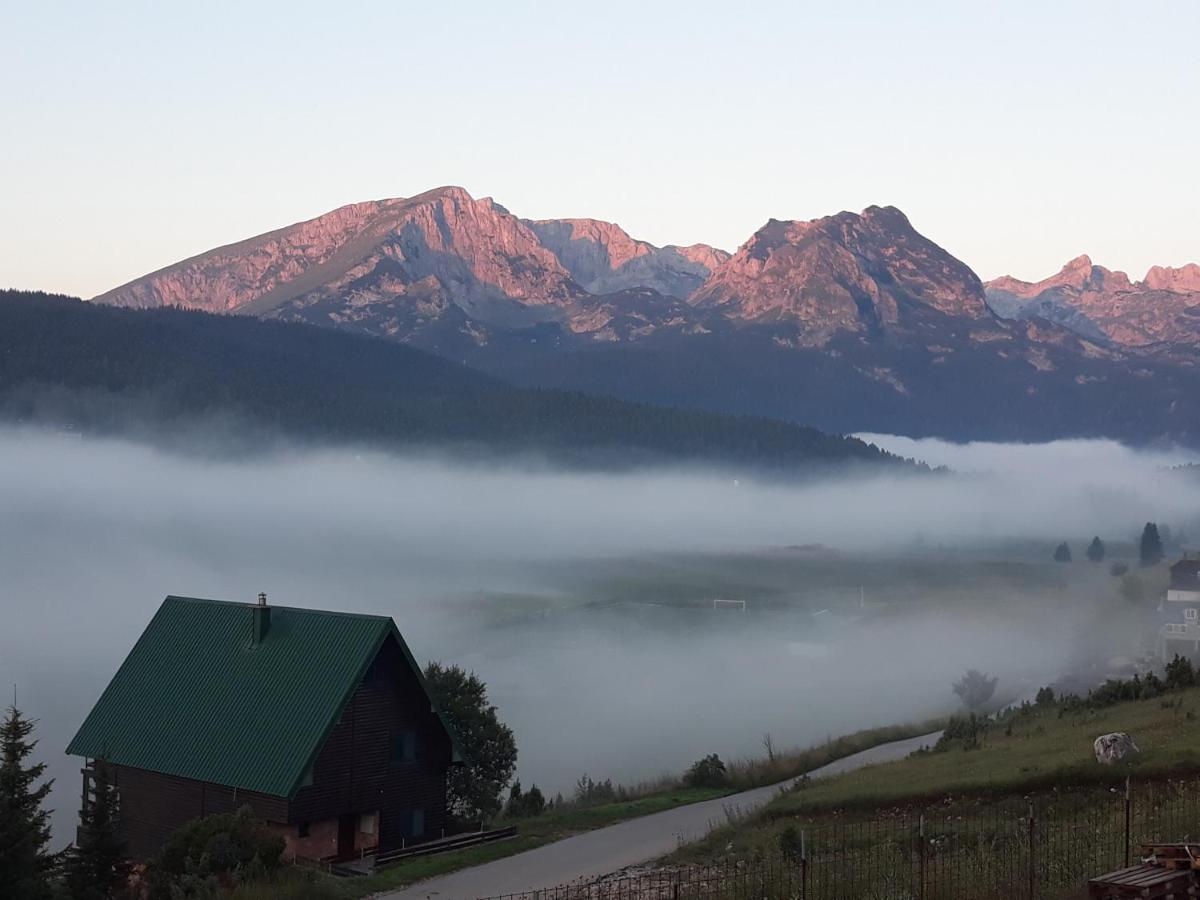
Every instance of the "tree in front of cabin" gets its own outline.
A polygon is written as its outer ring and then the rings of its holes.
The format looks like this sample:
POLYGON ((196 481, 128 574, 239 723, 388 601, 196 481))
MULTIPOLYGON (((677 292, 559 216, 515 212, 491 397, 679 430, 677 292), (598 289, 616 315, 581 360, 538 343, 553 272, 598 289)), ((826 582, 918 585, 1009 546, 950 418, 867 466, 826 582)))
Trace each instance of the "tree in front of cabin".
POLYGON ((148 900, 200 900, 218 896, 221 889, 270 875, 279 868, 285 845, 283 838, 270 830, 255 815, 251 807, 245 805, 235 813, 214 814, 193 820, 172 834, 157 855, 148 862, 145 874, 148 900))
POLYGON ((13 900, 42 900, 50 895, 49 876, 55 859, 47 850, 50 835, 49 812, 42 807, 51 789, 52 779, 38 784, 45 770, 45 764, 27 762, 38 741, 31 739, 35 723, 25 717, 15 706, 10 706, 0 729, 0 884, 4 889, 3 897, 13 900))
POLYGON ((1098 563, 1104 560, 1106 553, 1106 549, 1104 544, 1098 536, 1094 536, 1093 540, 1089 545, 1087 551, 1087 556, 1090 561, 1094 563, 1098 563))
POLYGON ((1054 553, 1053 557, 1056 562, 1067 563, 1072 561, 1071 552, 1068 543, 1064 542, 1058 545, 1054 553))
POLYGON ((127 896, 131 869, 126 858, 126 846, 119 833, 118 826, 119 799, 116 788, 109 779, 107 768, 101 765, 96 767, 92 784, 92 796, 81 811, 77 842, 65 854, 63 871, 71 900, 113 900, 127 896))
POLYGON ((513 776, 516 766, 517 750, 512 730, 499 720, 495 707, 488 703, 486 684, 473 673, 466 672, 459 666, 430 662, 425 669, 425 679, 435 702, 444 714, 452 731, 458 739, 465 760, 463 765, 451 767, 447 776, 447 803, 450 814, 460 823, 488 821, 502 809, 502 791, 513 776))
POLYGON ((1146 522, 1140 541, 1139 559, 1142 566, 1152 566, 1162 561, 1165 555, 1162 541, 1157 524, 1152 522, 1146 522))

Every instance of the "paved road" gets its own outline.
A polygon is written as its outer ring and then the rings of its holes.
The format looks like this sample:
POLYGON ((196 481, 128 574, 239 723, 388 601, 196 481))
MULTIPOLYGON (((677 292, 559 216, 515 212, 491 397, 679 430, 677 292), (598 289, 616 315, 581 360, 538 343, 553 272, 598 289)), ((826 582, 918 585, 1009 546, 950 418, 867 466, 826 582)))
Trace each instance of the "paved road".
MULTIPOLYGON (((765 804, 795 779, 708 801, 683 806, 597 829, 499 860, 432 879, 383 896, 387 900, 464 900, 532 890, 601 876, 669 854, 682 843, 701 838, 716 825, 725 823, 728 809, 747 813, 765 804)), ((920 737, 884 744, 841 759, 808 773, 811 778, 833 775, 870 765, 902 758, 922 746, 935 743, 940 731, 920 737)))

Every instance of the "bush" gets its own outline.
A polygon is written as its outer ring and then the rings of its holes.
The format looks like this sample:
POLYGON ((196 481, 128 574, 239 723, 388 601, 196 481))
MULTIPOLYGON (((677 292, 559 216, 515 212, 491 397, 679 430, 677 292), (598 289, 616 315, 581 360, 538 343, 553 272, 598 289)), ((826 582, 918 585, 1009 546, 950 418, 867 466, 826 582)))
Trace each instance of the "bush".
POLYGON ((1109 571, 1111 576, 1118 577, 1123 576, 1127 574, 1129 570, 1129 566, 1127 564, 1119 562, 1114 562, 1110 567, 1109 571))
POLYGON ((519 780, 513 783, 504 811, 506 816, 513 818, 520 818, 535 817, 540 815, 546 810, 546 801, 540 789, 534 784, 529 791, 523 793, 519 780))
POLYGON ((685 775, 685 783, 690 787, 712 788, 724 786, 726 782, 726 767, 717 754, 711 754, 693 763, 685 775))
POLYGON ((588 775, 584 774, 577 781, 574 793, 574 800, 581 805, 594 804, 614 801, 617 797, 617 792, 610 779, 600 782, 593 781, 588 775))
POLYGON ((788 825, 777 836, 778 848, 783 859, 793 864, 797 864, 803 859, 804 853, 803 838, 795 825, 788 825))
POLYGON ((1165 686, 1167 690, 1179 690, 1194 687, 1197 683, 1196 671, 1188 658, 1177 655, 1165 666, 1165 686))
POLYGON ((257 819, 248 805, 234 813, 211 815, 191 821, 172 834, 158 854, 147 863, 146 880, 150 900, 176 900, 209 896, 218 889, 269 876, 278 870, 285 844, 282 837, 270 831, 257 819))
POLYGON ((990 725, 988 719, 972 712, 964 716, 952 716, 947 723, 941 736, 933 748, 934 752, 944 752, 956 747, 966 750, 978 749, 981 745, 981 740, 990 725))

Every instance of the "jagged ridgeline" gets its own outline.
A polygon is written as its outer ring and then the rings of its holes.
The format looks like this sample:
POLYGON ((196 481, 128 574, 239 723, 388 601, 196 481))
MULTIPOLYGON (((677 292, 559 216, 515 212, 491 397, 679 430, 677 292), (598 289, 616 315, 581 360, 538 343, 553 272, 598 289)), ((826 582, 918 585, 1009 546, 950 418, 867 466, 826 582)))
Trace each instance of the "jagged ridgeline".
POLYGON ((700 462, 764 468, 800 475, 846 464, 900 466, 903 462, 863 442, 788 423, 639 404, 573 392, 517 388, 462 365, 395 342, 306 325, 167 308, 128 310, 35 292, 5 291, 0 292, 0 411, 7 422, 47 424, 96 433, 134 434, 202 446, 276 438, 362 443, 391 448, 452 448, 462 452, 535 453, 555 460, 614 467, 657 462, 700 462))
POLYGON ((838 433, 869 431, 970 440, 1047 440, 1071 437, 1107 437, 1137 444, 1165 441, 1200 446, 1200 268, 1155 269, 1139 284, 1082 260, 1036 286, 1004 278, 985 286, 968 265, 918 231, 899 209, 880 205, 806 221, 770 219, 732 253, 703 244, 657 246, 633 237, 616 224, 585 218, 530 220, 457 187, 443 187, 411 197, 361 202, 179 261, 97 296, 99 304, 141 308, 172 306, 306 323, 379 336, 468 364, 515 384, 609 395, 633 401, 783 419, 838 433))

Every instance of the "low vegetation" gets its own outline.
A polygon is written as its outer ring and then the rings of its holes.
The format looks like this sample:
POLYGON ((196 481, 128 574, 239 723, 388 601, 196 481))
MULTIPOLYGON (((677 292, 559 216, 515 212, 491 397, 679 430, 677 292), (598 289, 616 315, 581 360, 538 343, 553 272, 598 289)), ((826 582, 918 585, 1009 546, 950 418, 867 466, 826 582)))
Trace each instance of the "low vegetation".
MULTIPOLYGON (((1190 776, 1200 771, 1200 682, 1187 661, 1175 661, 1161 681, 1161 692, 1135 699, 1121 699, 1136 681, 1110 682, 1087 697, 1056 698, 1049 688, 1040 693, 1040 702, 1023 704, 990 719, 972 712, 950 719, 937 746, 916 752, 906 759, 804 784, 784 794, 748 820, 716 831, 703 841, 679 851, 679 860, 710 860, 730 855, 745 858, 781 852, 791 839, 790 829, 809 828, 840 822, 889 820, 913 810, 957 808, 970 809, 969 816, 988 815, 994 806, 1039 790, 1096 789, 1107 798, 1129 775, 1144 781, 1190 776), (1131 733, 1142 752, 1131 759, 1109 767, 1096 762, 1092 745, 1095 737, 1115 730, 1131 733)), ((1135 679, 1145 691, 1146 677, 1135 679)))

